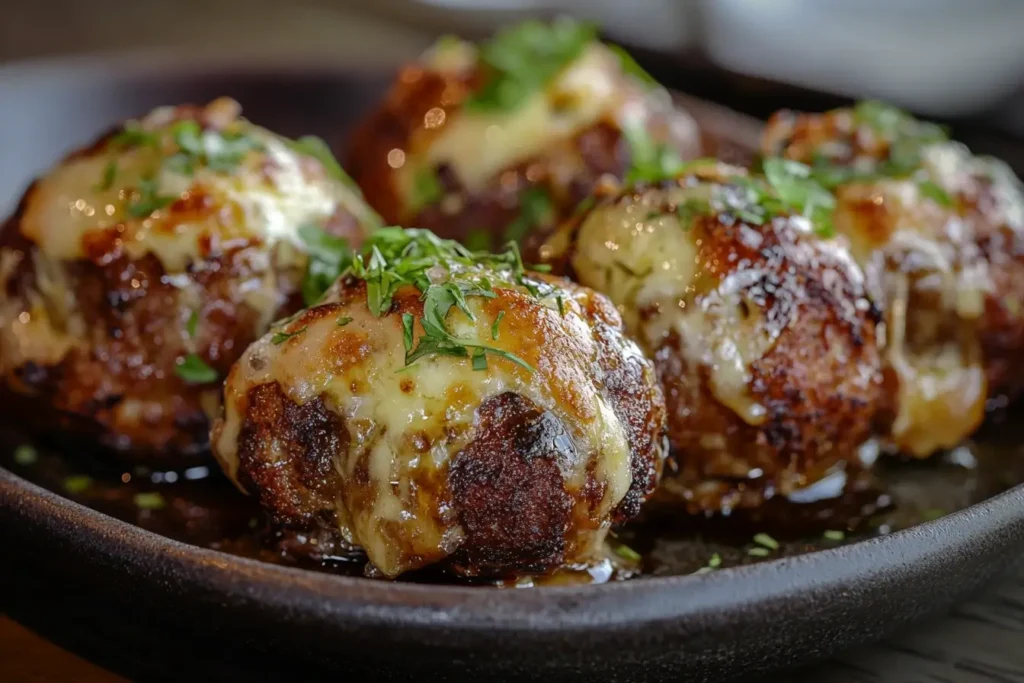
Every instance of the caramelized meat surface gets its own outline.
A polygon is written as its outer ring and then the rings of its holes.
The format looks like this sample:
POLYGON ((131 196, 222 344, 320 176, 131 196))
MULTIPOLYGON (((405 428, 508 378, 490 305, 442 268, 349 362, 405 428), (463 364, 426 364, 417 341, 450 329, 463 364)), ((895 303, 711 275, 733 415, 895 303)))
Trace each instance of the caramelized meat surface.
POLYGON ((161 108, 70 156, 30 188, 0 234, 0 370, 8 409, 43 430, 58 425, 121 452, 124 456, 166 464, 201 453, 208 445, 209 418, 218 412, 219 383, 242 351, 281 315, 299 309, 308 256, 303 231, 326 232, 357 243, 377 219, 352 188, 306 149, 240 119, 238 104, 221 99, 204 108, 188 106, 161 108))
POLYGON ((603 540, 611 524, 631 519, 655 486, 665 457, 663 400, 651 364, 623 334, 620 316, 605 297, 562 279, 522 270, 515 252, 483 260, 424 231, 385 229, 372 238, 368 260, 359 259, 318 305, 305 310, 254 343, 233 368, 226 383, 224 417, 214 425, 213 446, 224 470, 241 488, 256 495, 279 524, 334 528, 350 543, 364 548, 374 567, 388 577, 437 563, 459 574, 508 577, 588 564, 602 558, 603 540))
POLYGON ((673 107, 667 94, 627 58, 598 43, 586 29, 564 20, 547 25, 530 22, 506 31, 480 46, 444 38, 417 63, 404 67, 384 101, 352 135, 347 165, 371 204, 391 224, 423 227, 483 249, 514 240, 523 242, 528 256, 544 234, 573 212, 605 175, 621 178, 628 174, 644 174, 700 155, 698 128, 689 115, 673 107), (524 82, 506 66, 510 62, 533 74, 548 73, 540 82, 524 82))
POLYGON ((1010 170, 998 160, 973 156, 965 146, 947 139, 943 130, 879 103, 865 102, 856 107, 817 114, 777 113, 764 134, 762 153, 807 163, 816 177, 836 191, 835 229, 850 242, 853 255, 865 270, 872 295, 885 312, 888 335, 886 373, 892 401, 883 415, 882 427, 895 449, 921 457, 957 445, 981 424, 987 398, 1018 395, 1024 383, 1021 364, 1013 360, 1024 348, 1024 188, 1010 170))
POLYGON ((866 296, 860 271, 840 245, 814 237, 809 219, 781 210, 769 188, 739 169, 711 163, 696 165, 684 176, 652 186, 639 186, 599 198, 594 208, 566 226, 541 249, 543 255, 573 272, 580 283, 607 294, 623 313, 627 329, 654 360, 666 396, 669 429, 677 471, 663 483, 666 493, 683 497, 692 512, 756 505, 772 495, 794 493, 839 468, 858 463, 858 449, 869 436, 882 389, 877 312, 866 296))

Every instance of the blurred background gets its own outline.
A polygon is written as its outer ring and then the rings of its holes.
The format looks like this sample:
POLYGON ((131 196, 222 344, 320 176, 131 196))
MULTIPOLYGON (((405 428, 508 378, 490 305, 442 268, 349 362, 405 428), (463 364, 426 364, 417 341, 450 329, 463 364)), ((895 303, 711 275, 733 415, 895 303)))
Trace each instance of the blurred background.
POLYGON ((487 34, 496 27, 525 17, 569 13, 598 23, 606 36, 638 50, 641 62, 667 85, 762 117, 781 106, 819 108, 866 96, 885 98, 919 113, 955 123, 954 132, 980 150, 1015 157, 1024 131, 1024 0, 509 0, 299 0, 285 3, 271 0, 144 0, 104 2, 41 0, 29 3, 0 0, 0 63, 102 53, 158 52, 192 58, 210 53, 235 55, 242 59, 303 61, 329 68, 334 65, 390 65, 415 56, 440 33, 455 32, 474 37, 487 34))

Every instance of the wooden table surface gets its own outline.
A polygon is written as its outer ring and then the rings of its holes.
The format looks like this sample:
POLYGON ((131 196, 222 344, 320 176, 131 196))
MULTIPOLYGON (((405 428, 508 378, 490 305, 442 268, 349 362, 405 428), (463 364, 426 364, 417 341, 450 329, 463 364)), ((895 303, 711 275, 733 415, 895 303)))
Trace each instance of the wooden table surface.
MULTIPOLYGON (((974 599, 954 609, 949 615, 911 628, 879 644, 860 649, 800 671, 779 673, 766 678, 754 678, 749 683, 1024 683, 1024 566, 1016 572, 995 584, 974 599)), ((0 616, 0 681, 7 683, 38 683, 56 681, 75 683, 123 683, 127 680, 62 649, 4 616, 0 616)))

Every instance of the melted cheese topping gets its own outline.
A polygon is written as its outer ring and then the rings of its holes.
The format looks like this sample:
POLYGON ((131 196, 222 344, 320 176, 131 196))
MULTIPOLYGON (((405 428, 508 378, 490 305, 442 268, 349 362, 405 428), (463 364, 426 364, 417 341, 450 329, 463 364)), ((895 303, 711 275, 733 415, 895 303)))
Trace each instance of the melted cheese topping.
MULTIPOLYGON (((321 304, 287 327, 305 330, 276 346, 270 334, 252 345, 236 365, 227 381, 224 419, 214 430, 214 451, 229 477, 238 481, 238 434, 245 417, 248 390, 273 381, 298 405, 319 397, 343 420, 350 444, 334 463, 344 483, 336 498, 336 511, 343 536, 364 548, 373 564, 388 576, 441 560, 457 548, 464 535, 452 513, 446 474, 452 458, 474 438, 478 407, 489 398, 514 391, 559 417, 573 438, 577 459, 559 461, 566 489, 575 495, 585 486, 590 465, 605 492, 596 515, 603 519, 622 500, 631 484, 630 449, 625 430, 595 382, 593 364, 597 352, 592 331, 575 299, 565 299, 566 316, 510 290, 499 289, 497 299, 469 298, 476 322, 454 308, 448 318, 449 329, 460 339, 480 339, 518 355, 537 370, 532 373, 504 359, 490 355, 486 370, 476 371, 468 359, 445 356, 426 357, 406 368, 401 314, 393 313, 375 319, 362 300, 308 323, 321 304), (491 341, 491 326, 499 311, 505 310, 498 341, 491 341), (339 327, 338 316, 351 317, 352 321, 339 327)), ((578 541, 576 552, 582 557, 599 549, 607 527, 607 521, 578 541)), ((336 290, 328 294, 326 304, 338 300, 336 290)))
MULTIPOLYGON (((303 249, 297 230, 303 224, 321 224, 342 208, 362 222, 373 219, 355 190, 322 172, 311 172, 307 158, 293 150, 283 138, 240 120, 236 129, 259 142, 265 150, 249 153, 230 173, 199 166, 191 177, 169 169, 162 151, 146 145, 124 148, 111 144, 67 160, 40 181, 30 195, 20 227, 23 234, 52 260, 69 261, 87 258, 86 241, 111 229, 116 230, 119 244, 133 259, 153 253, 169 273, 183 272, 189 263, 206 257, 205 248, 225 247, 240 240, 257 240, 270 245, 285 241, 303 249), (154 174, 156 195, 177 200, 202 199, 202 210, 174 211, 171 205, 139 219, 128 214, 126 209, 143 177, 154 174), (112 164, 116 170, 109 188, 103 188, 103 180, 112 164)), ((162 124, 162 109, 152 115, 162 124)), ((142 127, 154 127, 143 120, 142 127)))
MULTIPOLYGON (((407 159, 398 176, 398 189, 408 204, 413 196, 417 173, 442 163, 448 164, 471 194, 483 189, 498 173, 521 162, 540 155, 591 126, 617 108, 624 100, 623 76, 614 55, 604 47, 595 43, 587 48, 579 58, 567 67, 545 88, 534 93, 520 106, 513 110, 479 111, 463 109, 449 117, 440 131, 430 137, 425 149, 407 151, 407 159)), ((450 70, 453 65, 446 60, 442 65, 450 70)), ((462 56, 456 63, 465 63, 466 57, 462 56)), ((444 55, 454 54, 445 50, 444 55)))
MULTIPOLYGON (((674 333, 678 336, 688 361, 709 371, 709 387, 717 399, 750 424, 762 424, 767 410, 750 396, 751 364, 771 350, 781 330, 770 330, 758 305, 745 301, 744 291, 761 277, 757 270, 738 271, 719 282, 710 281, 700 233, 668 208, 695 200, 707 202, 712 185, 701 184, 690 187, 647 191, 595 210, 585 219, 578 232, 573 267, 581 282, 607 294, 621 311, 628 328, 652 354, 674 333)), ((761 239, 752 229, 746 239, 761 239)))
MULTIPOLYGON (((970 222, 951 209, 923 196, 916 180, 885 179, 876 182, 853 184, 840 188, 834 226, 851 241, 853 257, 870 273, 886 313, 887 335, 886 361, 898 380, 896 414, 889 436, 895 448, 917 457, 926 457, 939 450, 955 446, 981 426, 988 391, 977 327, 984 315, 986 298, 995 291, 988 262, 974 239, 970 222), (936 334, 953 334, 946 340, 936 334)), ((975 177, 964 148, 953 144, 927 147, 924 156, 931 177, 953 196, 975 177)))

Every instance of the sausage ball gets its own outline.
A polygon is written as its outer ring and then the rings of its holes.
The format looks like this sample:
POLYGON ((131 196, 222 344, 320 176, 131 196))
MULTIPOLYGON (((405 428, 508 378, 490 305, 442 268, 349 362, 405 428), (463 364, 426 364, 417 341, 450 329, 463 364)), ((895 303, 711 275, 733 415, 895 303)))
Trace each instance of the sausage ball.
POLYGON ((225 388, 224 415, 213 427, 213 449, 225 472, 245 491, 255 494, 278 523, 294 527, 332 527, 349 543, 364 549, 373 567, 386 577, 435 564, 464 576, 513 576, 584 566, 603 558, 603 540, 611 524, 631 519, 656 484, 665 454, 663 401, 651 364, 623 334, 620 316, 605 297, 560 278, 524 271, 515 250, 495 257, 476 254, 424 231, 388 228, 378 233, 319 305, 303 311, 253 344, 230 372, 225 388))
POLYGON ((1024 383, 1024 365, 1016 360, 1024 346, 1024 187, 1005 165, 993 159, 974 156, 965 146, 949 140, 941 129, 880 103, 866 102, 855 107, 818 114, 777 113, 764 133, 763 154, 807 163, 815 177, 836 190, 835 229, 849 240, 853 255, 866 272, 871 293, 885 311, 888 334, 887 380, 893 400, 883 415, 883 426, 893 448, 921 458, 958 444, 982 423, 987 398, 1018 395, 1024 383))
POLYGON ((73 154, 30 187, 0 235, 0 369, 8 413, 21 412, 29 424, 53 432, 54 424, 146 464, 170 465, 208 449, 209 419, 217 414, 221 380, 247 346, 266 331, 273 320, 302 307, 301 291, 314 296, 323 279, 319 272, 307 273, 309 244, 339 239, 358 242, 377 219, 317 139, 285 140, 240 118, 236 102, 220 99, 205 107, 182 106, 158 109, 73 154))
POLYGON ((552 260, 565 259, 579 282, 609 296, 624 316, 627 329, 653 359, 666 397, 669 431, 677 472, 664 481, 665 494, 685 499, 691 512, 714 512, 754 506, 775 495, 790 495, 858 461, 858 449, 870 436, 873 415, 881 393, 877 312, 865 294, 861 273, 841 245, 813 236, 814 222, 792 212, 767 183, 747 177, 743 170, 711 162, 696 162, 682 177, 599 197, 595 206, 553 237, 541 251, 552 260))
POLYGON ((699 129, 689 115, 673 107, 668 94, 625 53, 597 42, 592 29, 563 18, 547 25, 533 20, 506 30, 479 46, 445 37, 418 62, 403 69, 384 101, 353 134, 347 165, 372 206, 391 224, 420 226, 481 249, 514 241, 522 242, 528 258, 541 236, 574 211, 602 176, 641 178, 671 169, 700 153, 699 129))

